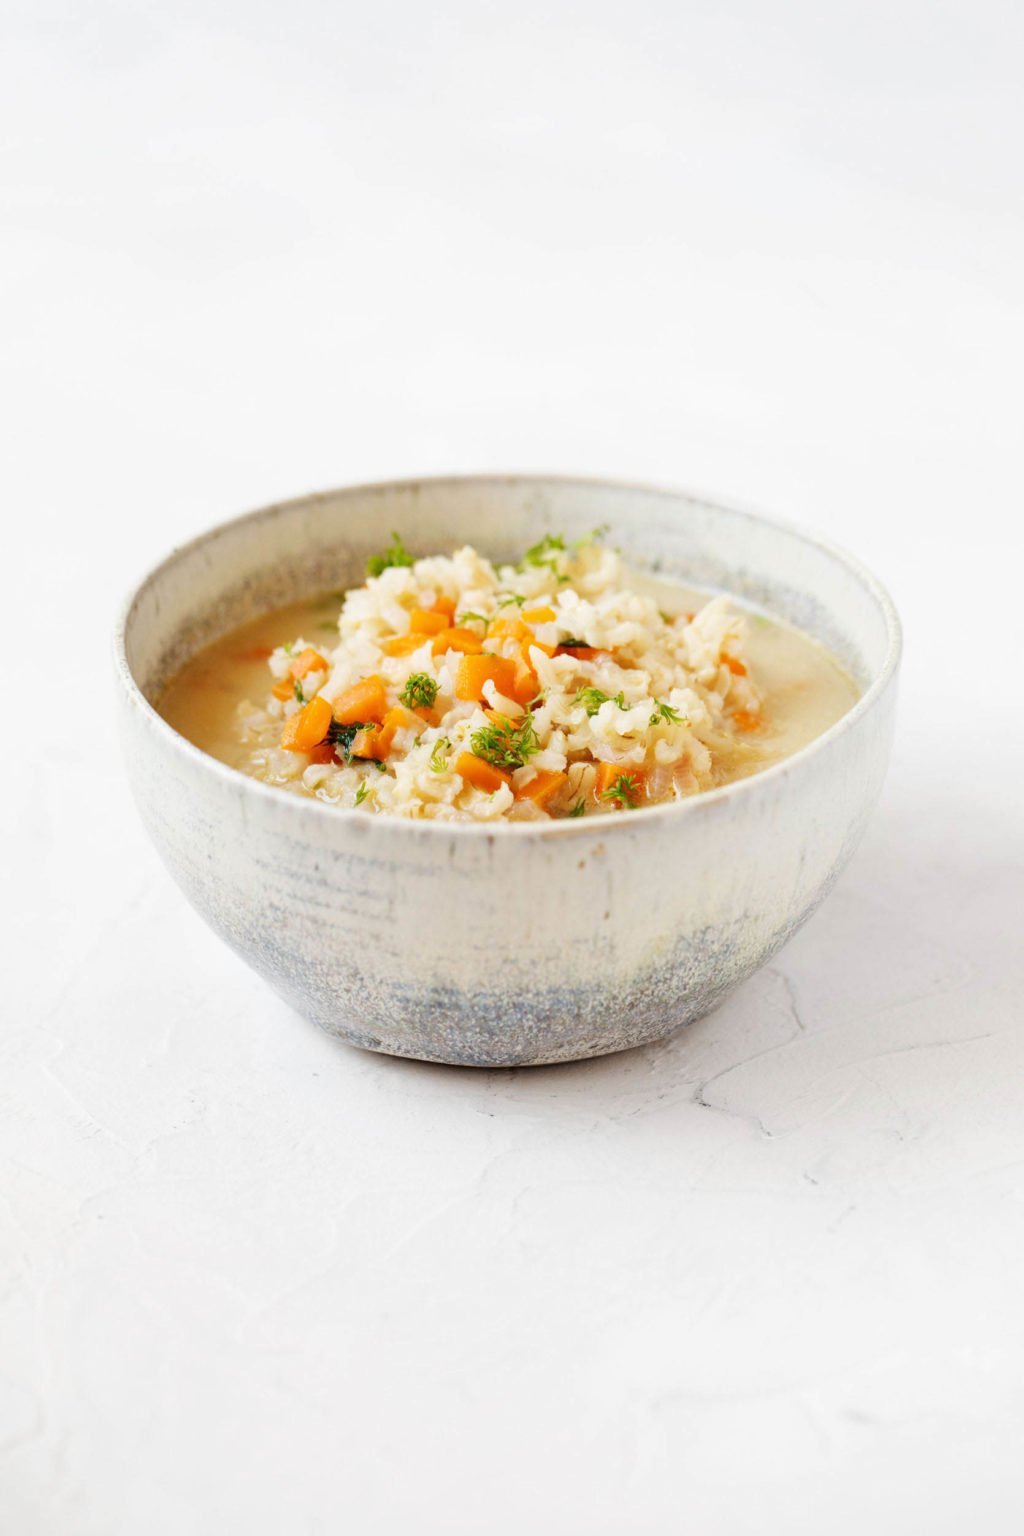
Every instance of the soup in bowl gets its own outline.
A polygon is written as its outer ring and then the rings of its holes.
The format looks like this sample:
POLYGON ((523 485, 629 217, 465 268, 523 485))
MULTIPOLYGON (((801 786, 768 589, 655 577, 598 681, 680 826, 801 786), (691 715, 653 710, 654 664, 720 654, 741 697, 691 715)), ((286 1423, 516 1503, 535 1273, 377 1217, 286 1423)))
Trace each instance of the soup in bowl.
POLYGON ((877 796, 888 756, 899 651, 898 622, 885 592, 849 557, 783 525, 667 492, 596 482, 516 477, 454 479, 352 488, 277 506, 225 524, 168 557, 129 600, 116 640, 126 761, 141 814, 170 870, 207 921, 295 1007, 333 1033, 364 1047, 423 1059, 489 1066, 571 1060, 651 1041, 702 1015, 775 951, 816 906, 851 853, 877 796))

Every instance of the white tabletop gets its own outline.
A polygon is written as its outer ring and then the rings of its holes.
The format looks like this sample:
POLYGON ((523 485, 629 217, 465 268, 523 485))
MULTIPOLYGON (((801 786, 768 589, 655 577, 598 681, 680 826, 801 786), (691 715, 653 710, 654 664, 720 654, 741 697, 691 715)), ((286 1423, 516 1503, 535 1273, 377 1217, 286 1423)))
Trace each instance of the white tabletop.
POLYGON ((326 1536, 330 1533, 769 1536, 1004 1536, 1024 1522, 1024 1210, 1021 626, 1021 14, 1003 6, 589 5, 114 5, 8 8, 2 41, 4 595, 9 646, 3 827, 4 1000, 0 1052, 0 1529, 12 1536, 326 1536), (579 470, 679 484, 797 519, 852 548, 889 583, 908 628, 900 727, 888 788, 864 845, 826 905, 776 960, 702 1023, 660 1046, 579 1066, 485 1074, 388 1060, 341 1047, 289 1012, 186 907, 137 825, 116 751, 107 644, 118 596, 149 561, 222 516, 291 494, 365 478, 486 468, 579 470))

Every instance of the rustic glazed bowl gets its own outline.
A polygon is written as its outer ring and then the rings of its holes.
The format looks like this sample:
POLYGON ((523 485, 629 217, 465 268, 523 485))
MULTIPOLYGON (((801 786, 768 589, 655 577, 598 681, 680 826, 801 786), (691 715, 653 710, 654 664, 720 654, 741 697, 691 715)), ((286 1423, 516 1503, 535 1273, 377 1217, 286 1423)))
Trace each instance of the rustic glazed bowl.
POLYGON ((791 528, 673 493, 635 486, 553 478, 493 477, 372 485, 307 497, 228 522, 173 553, 144 580, 127 603, 116 638, 124 753, 140 813, 165 863, 201 916, 288 1002, 331 1033, 368 1049, 432 1061, 492 1067, 563 1061, 616 1051, 658 1038, 703 1015, 777 950, 819 904, 855 848, 880 789, 890 749, 900 643, 897 615, 880 585, 851 558, 791 528), (198 647, 274 606, 363 580, 364 562, 398 531, 412 552, 427 553, 470 542, 497 560, 512 560, 549 530, 576 537, 603 523, 635 568, 736 594, 808 630, 841 657, 863 691, 857 706, 810 746, 758 775, 680 803, 585 819, 490 826, 405 820, 343 810, 259 783, 203 754, 169 727, 152 708, 168 678, 198 647))

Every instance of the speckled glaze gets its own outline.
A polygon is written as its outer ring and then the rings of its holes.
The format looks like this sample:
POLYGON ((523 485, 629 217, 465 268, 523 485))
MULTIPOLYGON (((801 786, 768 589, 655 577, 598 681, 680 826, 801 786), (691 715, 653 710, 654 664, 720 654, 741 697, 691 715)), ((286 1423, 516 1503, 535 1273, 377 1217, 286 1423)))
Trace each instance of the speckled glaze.
POLYGON ((330 1032, 369 1049, 426 1060, 491 1067, 565 1061, 624 1049, 656 1039, 705 1014, 784 943, 826 894, 855 847, 881 787, 891 742, 900 642, 898 619, 883 589, 849 557, 789 527, 673 493, 636 486, 553 478, 481 477, 364 486, 303 498, 229 522, 172 554, 142 582, 126 606, 115 640, 124 752, 140 813, 169 870, 206 921, 294 1007, 330 1032), (168 676, 200 645, 273 605, 360 580, 365 560, 397 531, 416 554, 470 542, 497 559, 513 559, 549 530, 575 537, 604 522, 632 565, 703 586, 721 586, 807 629, 840 655, 864 691, 857 707, 808 748, 762 774, 679 804, 580 820, 499 826, 408 821, 344 811, 263 785, 212 760, 177 735, 151 708, 168 676))

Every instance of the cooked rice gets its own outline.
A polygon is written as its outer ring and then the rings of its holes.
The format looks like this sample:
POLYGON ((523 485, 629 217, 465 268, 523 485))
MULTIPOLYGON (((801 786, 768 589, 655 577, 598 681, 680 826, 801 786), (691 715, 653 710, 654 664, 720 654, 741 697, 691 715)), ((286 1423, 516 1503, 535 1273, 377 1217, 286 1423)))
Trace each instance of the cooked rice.
MULTIPOLYGON (((744 620, 725 596, 713 597, 694 614, 666 615, 651 596, 631 587, 617 551, 597 541, 565 548, 560 540, 545 540, 517 566, 494 566, 472 547, 389 567, 344 596, 335 649, 318 648, 325 664, 302 677, 295 696, 241 705, 238 724, 251 751, 246 771, 262 780, 338 805, 402 816, 489 822, 590 814, 696 794, 723 781, 727 759, 734 777, 737 753, 759 754, 748 733, 756 729, 762 700, 744 664, 744 620), (537 696, 532 705, 533 749, 493 792, 473 786, 456 769, 456 761, 500 717, 519 724, 524 702, 499 693, 493 681, 484 683, 480 701, 458 699, 455 687, 463 654, 428 633, 408 655, 388 655, 381 645, 409 633, 412 610, 432 610, 445 600, 454 605, 455 623, 478 636, 486 652, 527 663, 536 678, 537 696), (319 760, 279 745, 284 724, 318 694, 331 701, 362 679, 380 677, 391 707, 417 673, 437 684, 436 701, 426 720, 404 707, 385 762, 319 760), (529 623, 533 638, 509 633, 516 625, 492 625, 548 607, 556 615, 529 623), (529 795, 530 784, 556 786, 541 808, 529 795), (570 639, 597 653, 587 658, 559 650, 570 639)), ((296 658, 310 643, 299 637, 269 658, 270 680, 286 687, 296 658)))

